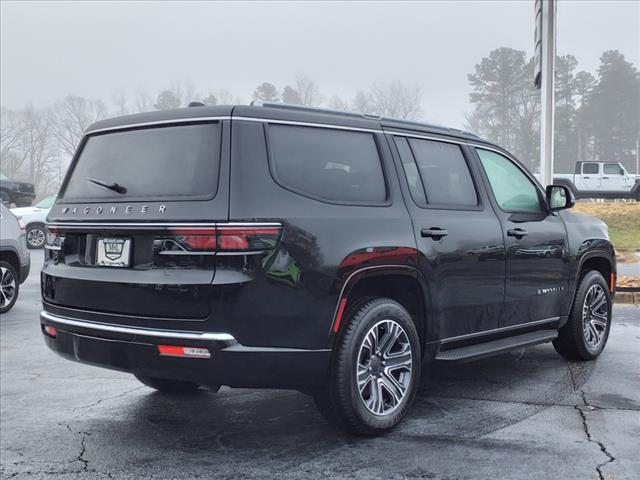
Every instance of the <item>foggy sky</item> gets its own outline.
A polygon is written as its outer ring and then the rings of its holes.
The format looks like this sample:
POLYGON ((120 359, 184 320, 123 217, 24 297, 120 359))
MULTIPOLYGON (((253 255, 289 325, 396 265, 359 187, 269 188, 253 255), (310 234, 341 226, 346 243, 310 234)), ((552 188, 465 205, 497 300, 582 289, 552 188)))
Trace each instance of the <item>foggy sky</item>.
MULTIPOLYGON (((114 91, 124 89, 132 97, 137 87, 144 86, 153 94, 175 81, 190 80, 205 96, 210 89, 228 88, 247 102, 256 86, 265 80, 274 83, 280 91, 297 73, 304 72, 319 83, 321 92, 328 97, 337 94, 349 101, 358 89, 367 89, 374 83, 401 80, 423 88, 423 118, 432 122, 461 128, 465 112, 469 111, 467 74, 473 71, 474 64, 500 45, 524 50, 533 55, 533 0, 488 2, 358 3, 225 3, 113 2, 109 3, 1 2, 1 104, 11 108, 20 108, 29 103, 44 108, 66 94, 73 93, 107 102, 111 108, 114 91)), ((618 49, 634 64, 640 67, 640 2, 589 1, 571 2, 560 0, 558 10, 558 54, 571 53, 578 58, 579 68, 595 72, 601 52, 606 49, 618 49)))

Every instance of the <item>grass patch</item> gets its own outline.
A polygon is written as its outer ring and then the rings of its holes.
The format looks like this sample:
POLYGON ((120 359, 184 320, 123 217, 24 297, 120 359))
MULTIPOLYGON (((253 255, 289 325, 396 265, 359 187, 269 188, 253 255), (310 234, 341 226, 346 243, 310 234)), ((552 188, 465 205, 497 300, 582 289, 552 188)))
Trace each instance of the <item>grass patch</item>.
POLYGON ((607 224, 609 228, 610 239, 617 251, 621 253, 627 252, 640 251, 640 203, 621 203, 576 203, 573 210, 583 213, 589 214, 599 218, 607 224))

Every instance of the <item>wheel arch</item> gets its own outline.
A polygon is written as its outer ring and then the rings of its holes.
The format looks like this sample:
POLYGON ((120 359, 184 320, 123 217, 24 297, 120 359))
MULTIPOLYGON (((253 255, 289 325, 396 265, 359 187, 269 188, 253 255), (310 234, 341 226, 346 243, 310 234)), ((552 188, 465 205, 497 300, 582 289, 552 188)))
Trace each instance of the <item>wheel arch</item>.
POLYGON ((347 315, 350 307, 360 298, 369 296, 390 298, 403 305, 415 320, 422 347, 424 347, 431 335, 431 326, 427 320, 431 302, 429 289, 423 277, 416 268, 406 265, 381 265, 377 266, 361 268, 350 275, 345 282, 340 293, 336 306, 331 324, 331 331, 334 343, 344 323, 343 315, 347 315))
POLYGON ((14 268, 20 276, 20 262, 19 257, 16 251, 12 248, 3 247, 5 248, 0 249, 0 260, 10 263, 14 268))

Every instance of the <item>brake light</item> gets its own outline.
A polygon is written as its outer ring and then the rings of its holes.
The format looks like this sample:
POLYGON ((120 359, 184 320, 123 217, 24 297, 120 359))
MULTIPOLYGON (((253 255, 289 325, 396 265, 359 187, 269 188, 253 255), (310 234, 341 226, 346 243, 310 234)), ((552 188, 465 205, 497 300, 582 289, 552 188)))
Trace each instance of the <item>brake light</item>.
POLYGON ((274 249, 277 245, 282 230, 282 226, 262 226, 258 225, 254 226, 246 225, 219 225, 214 228, 201 229, 185 228, 171 229, 170 232, 181 247, 192 253, 217 251, 228 252, 261 251, 274 249))
POLYGON ((179 229, 171 229, 170 232, 177 237, 175 238, 181 246, 191 251, 200 251, 207 252, 214 251, 216 248, 215 228, 183 228, 179 229))
POLYGON ((217 248, 221 251, 252 251, 269 250, 275 248, 279 239, 281 231, 281 226, 275 226, 255 227, 251 226, 219 226, 217 229, 217 248))

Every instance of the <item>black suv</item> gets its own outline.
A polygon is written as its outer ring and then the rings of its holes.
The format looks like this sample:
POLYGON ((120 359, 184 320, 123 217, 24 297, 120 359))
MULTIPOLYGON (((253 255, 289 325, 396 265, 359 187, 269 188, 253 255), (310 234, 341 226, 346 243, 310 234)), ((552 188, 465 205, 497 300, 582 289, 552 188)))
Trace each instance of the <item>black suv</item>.
POLYGON ((404 417, 417 391, 422 366, 431 361, 465 361, 550 341, 562 356, 590 361, 602 352, 609 334, 616 270, 614 251, 603 222, 563 210, 573 205, 569 190, 559 185, 543 190, 529 172, 508 152, 471 134, 456 130, 367 116, 279 105, 196 107, 128 116, 102 121, 88 128, 48 218, 46 259, 42 273, 42 331, 49 347, 69 359, 133 373, 141 382, 160 391, 183 392, 206 386, 293 388, 312 395, 324 416, 352 432, 370 435, 388 430, 404 417))
POLYGON ((31 205, 35 197, 35 192, 34 185, 30 183, 13 180, 10 179, 0 171, 0 202, 10 208, 14 205, 17 207, 26 207, 31 205))

